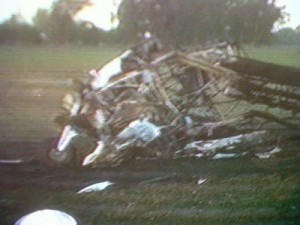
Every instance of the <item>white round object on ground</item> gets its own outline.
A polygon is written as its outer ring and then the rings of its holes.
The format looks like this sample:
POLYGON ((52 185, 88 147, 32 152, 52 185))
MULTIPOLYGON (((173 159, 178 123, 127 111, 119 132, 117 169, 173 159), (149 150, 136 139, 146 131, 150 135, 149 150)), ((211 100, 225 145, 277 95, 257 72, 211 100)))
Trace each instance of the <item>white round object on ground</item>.
POLYGON ((41 210, 31 213, 20 218, 14 225, 77 225, 77 223, 75 219, 71 216, 66 213, 60 211, 47 209, 43 209, 45 210, 41 210))

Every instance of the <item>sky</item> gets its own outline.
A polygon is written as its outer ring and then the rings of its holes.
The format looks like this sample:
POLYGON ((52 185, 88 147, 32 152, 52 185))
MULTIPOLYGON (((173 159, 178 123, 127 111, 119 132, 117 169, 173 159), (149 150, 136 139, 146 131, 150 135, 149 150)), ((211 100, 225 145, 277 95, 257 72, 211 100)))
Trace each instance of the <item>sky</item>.
POLYGON ((283 25, 285 26, 295 28, 298 26, 300 26, 300 0, 277 0, 277 5, 280 6, 285 6, 285 11, 290 14, 290 19, 287 24, 283 25))
MULTIPOLYGON (((116 20, 112 25, 111 20, 111 11, 117 9, 113 4, 114 1, 119 4, 121 0, 96 0, 92 0, 94 7, 88 7, 78 15, 77 14, 76 20, 85 20, 93 22, 97 26, 105 30, 108 30, 112 28, 117 26, 118 22, 116 20)), ((13 14, 20 13, 24 17, 26 21, 30 22, 33 16, 38 8, 49 8, 54 0, 0 0, 0 22, 1 22, 7 19, 13 14)), ((284 26, 295 28, 300 25, 300 0, 277 0, 277 5, 281 6, 286 5, 285 11, 290 14, 290 20, 284 26)))

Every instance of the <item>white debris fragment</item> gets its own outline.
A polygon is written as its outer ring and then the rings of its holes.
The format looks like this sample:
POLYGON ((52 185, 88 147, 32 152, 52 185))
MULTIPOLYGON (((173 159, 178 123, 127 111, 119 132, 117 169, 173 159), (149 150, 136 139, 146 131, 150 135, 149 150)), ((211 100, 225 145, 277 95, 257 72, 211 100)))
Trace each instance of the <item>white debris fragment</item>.
POLYGON ((99 89, 103 87, 108 83, 111 78, 121 73, 122 71, 122 66, 121 68, 122 62, 122 60, 130 55, 133 52, 130 50, 128 50, 123 53, 123 54, 118 57, 117 57, 111 61, 107 64, 102 67, 99 71, 93 70, 92 70, 88 73, 95 78, 93 80, 91 83, 93 90, 95 90, 99 89))
POLYGON ((194 123, 194 122, 190 116, 186 116, 184 117, 184 121, 186 128, 188 128, 189 129, 193 127, 194 123))
POLYGON ((144 72, 142 74, 143 82, 143 83, 148 84, 153 82, 155 76, 156 76, 158 75, 154 72, 150 70, 146 69, 142 71, 144 72))
POLYGON ((240 156, 240 154, 230 153, 225 154, 223 153, 218 153, 211 158, 213 159, 218 159, 231 158, 235 158, 240 156))
POLYGON ((64 151, 69 144, 73 137, 77 136, 78 134, 70 125, 66 125, 62 133, 61 137, 57 145, 58 152, 59 151, 64 151))
POLYGON ((103 141, 99 141, 98 140, 97 145, 94 151, 85 157, 82 163, 82 166, 86 166, 91 164, 96 161, 96 159, 100 156, 103 151, 104 147, 105 146, 103 141))
POLYGON ((25 162, 25 161, 21 159, 18 159, 14 160, 0 160, 0 163, 3 164, 20 164, 25 162))
POLYGON ((79 101, 76 102, 75 101, 71 109, 70 110, 70 116, 74 116, 77 115, 81 107, 81 102, 79 101))
POLYGON ((118 138, 124 140, 134 139, 135 140, 141 140, 147 143, 152 141, 160 136, 161 134, 160 128, 158 127, 154 124, 150 122, 146 119, 142 119, 140 120, 136 120, 130 123, 123 131, 118 134, 118 138))
POLYGON ((31 213, 20 218, 14 225, 77 225, 77 223, 75 219, 71 216, 66 213, 57 210, 46 209, 42 210, 41 210, 31 213))
POLYGON ((205 178, 203 179, 199 179, 197 183, 199 185, 203 184, 207 179, 205 178))
POLYGON ((102 191, 102 190, 115 183, 113 183, 109 181, 103 181, 105 182, 96 183, 82 189, 77 192, 77 194, 86 193, 93 192, 102 191))
POLYGON ((62 108, 69 112, 70 112, 70 116, 72 116, 77 115, 81 107, 81 100, 78 94, 72 94, 68 93, 63 97, 62 102, 62 108))
POLYGON ((279 147, 275 147, 275 148, 270 151, 271 152, 260 153, 254 154, 260 159, 267 159, 273 156, 273 155, 278 153, 282 151, 283 150, 279 147))
POLYGON ((203 153, 199 153, 194 156, 197 158, 201 158, 205 156, 203 153))
POLYGON ((93 117, 90 121, 90 122, 93 126, 94 128, 99 129, 103 128, 105 125, 106 119, 105 115, 101 109, 98 109, 94 112, 93 117))

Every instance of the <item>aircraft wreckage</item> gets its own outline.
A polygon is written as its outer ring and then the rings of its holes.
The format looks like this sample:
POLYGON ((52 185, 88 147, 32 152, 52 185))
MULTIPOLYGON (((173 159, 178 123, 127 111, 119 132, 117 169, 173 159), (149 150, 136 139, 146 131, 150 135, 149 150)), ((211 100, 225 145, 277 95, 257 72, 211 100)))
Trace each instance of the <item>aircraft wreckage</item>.
POLYGON ((83 166, 96 165, 115 165, 125 160, 139 157, 152 158, 198 157, 225 158, 251 155, 260 158, 268 158, 281 152, 282 147, 277 145, 281 141, 299 135, 300 81, 299 70, 252 60, 241 55, 239 47, 226 43, 219 43, 206 47, 202 46, 197 51, 165 49, 156 37, 149 37, 141 43, 126 51, 99 69, 91 70, 85 78, 73 81, 73 90, 64 97, 61 114, 57 116, 56 121, 61 127, 61 134, 56 144, 48 153, 49 159, 58 164, 74 164, 83 166), (280 109, 283 113, 276 114, 272 113, 272 109, 280 109))

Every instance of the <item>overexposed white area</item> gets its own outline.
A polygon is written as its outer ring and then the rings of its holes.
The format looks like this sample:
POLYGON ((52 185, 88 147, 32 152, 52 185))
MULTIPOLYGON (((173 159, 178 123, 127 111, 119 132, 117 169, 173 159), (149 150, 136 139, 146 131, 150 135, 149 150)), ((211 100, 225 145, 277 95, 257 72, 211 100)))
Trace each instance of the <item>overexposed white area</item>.
POLYGON ((109 30, 115 28, 119 25, 119 21, 118 19, 113 17, 112 15, 116 15, 117 13, 118 8, 121 2, 121 0, 91 0, 92 6, 89 6, 85 8, 80 12, 76 15, 75 20, 84 21, 88 21, 92 22, 95 26, 102 28, 104 30, 109 30))
POLYGON ((24 19, 29 22, 30 22, 32 18, 35 14, 38 8, 44 8, 49 9, 53 2, 53 0, 44 0, 40 1, 32 0, 1 0, 0 15, 0 22, 4 20, 9 18, 12 14, 21 14, 24 19))
POLYGON ((20 218, 14 225, 77 225, 77 223, 75 219, 71 216, 66 213, 57 210, 46 209, 42 210, 41 210, 31 213, 20 218))
POLYGON ((285 7, 284 11, 289 14, 290 14, 289 19, 286 24, 282 25, 285 27, 290 27, 295 28, 299 26, 300 26, 300 0, 277 0, 277 6, 285 6, 285 7))
POLYGON ((95 90, 99 89, 103 87, 107 84, 110 79, 116 75, 120 74, 122 71, 121 64, 122 66, 122 60, 129 56, 132 52, 131 50, 127 50, 121 55, 115 58, 111 61, 103 66, 99 71, 93 70, 91 70, 89 74, 94 77, 94 78, 91 83, 93 90, 95 90))

